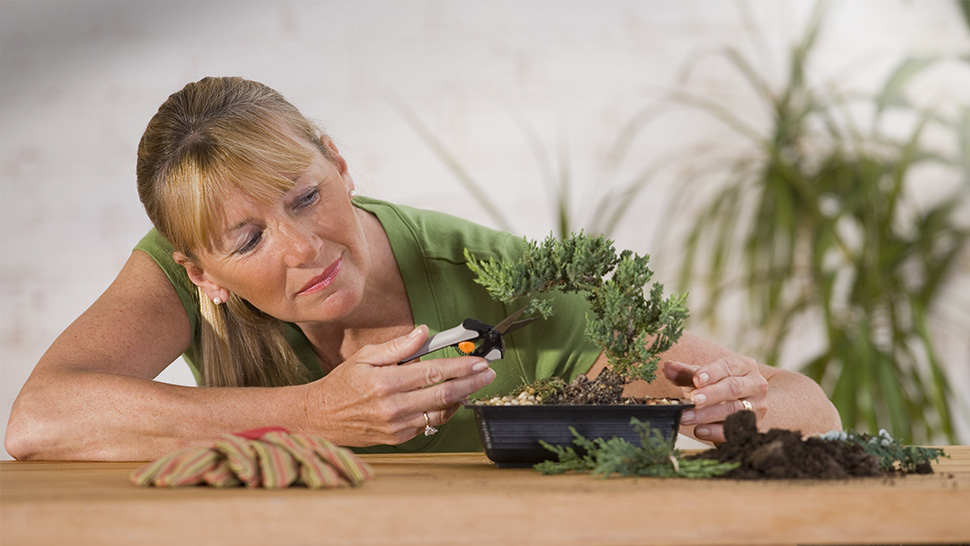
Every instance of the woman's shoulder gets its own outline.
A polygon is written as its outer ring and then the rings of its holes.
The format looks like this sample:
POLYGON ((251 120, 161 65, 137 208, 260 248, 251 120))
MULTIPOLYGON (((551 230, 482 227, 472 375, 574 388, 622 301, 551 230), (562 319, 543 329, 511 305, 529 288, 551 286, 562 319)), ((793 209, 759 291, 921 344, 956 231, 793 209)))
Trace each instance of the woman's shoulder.
POLYGON ((406 237, 415 243, 424 257, 430 259, 442 259, 464 264, 465 249, 477 256, 495 256, 499 258, 509 258, 522 252, 526 244, 525 239, 508 232, 487 227, 457 216, 442 212, 395 204, 370 198, 359 197, 354 200, 357 206, 377 216, 391 240, 393 246, 397 238, 406 237))
POLYGON ((174 287, 190 319, 194 332, 198 322, 198 297, 195 285, 191 282, 185 269, 175 261, 173 254, 174 250, 168 240, 153 227, 135 246, 134 250, 146 253, 161 269, 174 287))

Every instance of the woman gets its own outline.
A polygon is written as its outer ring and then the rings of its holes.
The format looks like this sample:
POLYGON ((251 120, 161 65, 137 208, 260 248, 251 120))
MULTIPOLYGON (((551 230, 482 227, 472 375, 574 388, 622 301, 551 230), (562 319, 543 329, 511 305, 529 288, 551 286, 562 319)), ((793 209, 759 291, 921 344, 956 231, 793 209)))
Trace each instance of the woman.
MULTIPOLYGON (((108 290, 54 342, 32 373, 13 406, 5 440, 7 451, 18 459, 146 460, 188 445, 206 445, 223 433, 271 425, 315 434, 363 451, 452 451, 481 449, 469 412, 458 410, 462 398, 508 392, 525 377, 597 375, 606 361, 583 335, 584 301, 576 296, 560 296, 555 317, 507 335, 507 357, 490 364, 479 357, 431 354, 422 361, 396 366, 419 348, 432 328, 439 332, 471 316, 487 322, 503 319, 511 310, 492 300, 474 283, 462 257, 465 247, 478 257, 513 258, 523 251, 523 240, 440 214, 400 207, 356 195, 347 164, 335 145, 278 93, 261 84, 237 78, 205 78, 170 96, 150 122, 139 144, 137 174, 140 197, 156 229, 142 240, 108 290), (179 387, 152 380, 183 353, 203 388, 179 387)), ((664 357, 663 374, 653 384, 632 386, 643 394, 690 397, 697 407, 683 415, 684 430, 702 440, 723 441, 722 423, 728 414, 750 406, 763 427, 796 428, 808 434, 839 428, 838 415, 816 384, 803 376, 763 366, 687 333, 664 357)))

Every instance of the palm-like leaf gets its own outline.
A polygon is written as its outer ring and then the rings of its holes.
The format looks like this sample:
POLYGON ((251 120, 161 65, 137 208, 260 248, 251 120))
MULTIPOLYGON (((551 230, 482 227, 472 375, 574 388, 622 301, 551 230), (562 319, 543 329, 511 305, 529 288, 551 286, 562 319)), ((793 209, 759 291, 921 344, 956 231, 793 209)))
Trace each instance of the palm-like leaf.
POLYGON ((904 197, 907 184, 919 183, 915 167, 927 163, 961 169, 967 181, 967 115, 951 125, 935 111, 919 111, 905 99, 906 86, 933 62, 929 59, 911 59, 900 64, 873 98, 874 118, 871 129, 860 130, 849 113, 853 99, 810 86, 806 66, 819 37, 823 18, 817 11, 802 40, 792 48, 787 82, 774 92, 751 64, 732 48, 722 55, 764 102, 773 116, 770 131, 758 131, 729 105, 678 93, 673 100, 709 113, 752 143, 756 153, 731 165, 723 186, 700 215, 686 239, 681 274, 684 289, 700 277, 711 299, 698 315, 718 320, 719 301, 738 290, 746 295, 751 328, 772 335, 764 345, 768 363, 777 363, 794 321, 817 316, 825 343, 816 355, 805 355, 802 369, 822 384, 840 410, 845 427, 876 429, 887 426, 910 439, 954 438, 950 406, 952 389, 936 351, 929 317, 968 242, 968 230, 957 226, 956 209, 967 199, 966 187, 926 210, 912 212, 904 197), (923 130, 930 125, 951 130, 962 154, 954 159, 924 149, 923 130), (903 110, 915 120, 906 138, 898 141, 879 132, 882 115, 903 110), (907 207, 913 217, 905 227, 900 212, 907 207), (741 281, 735 281, 732 269, 740 263, 741 281))

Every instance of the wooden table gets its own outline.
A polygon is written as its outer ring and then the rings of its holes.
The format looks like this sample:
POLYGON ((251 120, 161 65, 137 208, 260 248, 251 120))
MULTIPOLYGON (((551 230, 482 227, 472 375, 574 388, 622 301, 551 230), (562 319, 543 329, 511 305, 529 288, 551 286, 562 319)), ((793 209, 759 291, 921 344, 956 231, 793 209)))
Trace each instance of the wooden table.
POLYGON ((0 462, 0 543, 4 546, 39 544, 207 545, 212 544, 298 545, 303 544, 517 544, 521 545, 622 544, 808 544, 970 542, 970 445, 945 448, 952 458, 941 460, 933 475, 831 482, 745 482, 724 480, 604 479, 582 475, 544 476, 530 469, 497 469, 480 454, 455 454, 364 457, 376 470, 376 478, 360 488, 316 491, 298 488, 276 491, 196 487, 176 489, 139 488, 129 484, 128 475, 140 463, 0 462))

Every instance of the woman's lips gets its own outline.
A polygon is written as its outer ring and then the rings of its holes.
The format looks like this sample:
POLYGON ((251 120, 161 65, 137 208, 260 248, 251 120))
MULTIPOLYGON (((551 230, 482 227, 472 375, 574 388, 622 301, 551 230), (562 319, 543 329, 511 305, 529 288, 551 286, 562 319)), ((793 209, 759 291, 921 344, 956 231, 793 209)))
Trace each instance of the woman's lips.
POLYGON ((325 289, 330 285, 337 276, 341 268, 342 260, 338 258, 339 259, 325 269, 319 276, 315 277, 300 290, 296 295, 307 295, 315 293, 325 289))

